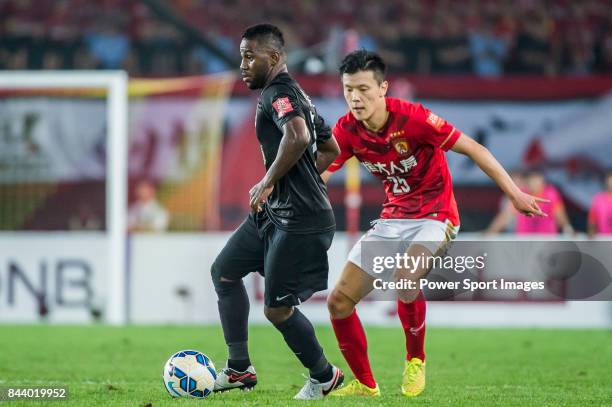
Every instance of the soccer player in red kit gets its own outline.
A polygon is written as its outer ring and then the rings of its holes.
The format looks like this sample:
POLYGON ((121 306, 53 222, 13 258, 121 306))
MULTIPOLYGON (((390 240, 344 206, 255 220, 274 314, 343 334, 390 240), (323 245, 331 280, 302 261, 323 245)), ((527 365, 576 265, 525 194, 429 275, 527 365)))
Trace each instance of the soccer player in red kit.
MULTIPOLYGON (((374 225, 353 247, 340 277, 328 299, 328 307, 333 328, 341 350, 356 379, 346 386, 331 393, 336 396, 356 395, 377 396, 381 394, 372 373, 368 357, 366 336, 355 309, 356 304, 372 290, 376 274, 361 264, 362 241, 405 242, 405 246, 397 245, 410 256, 431 255, 456 236, 459 228, 459 218, 445 153, 448 149, 468 156, 490 177, 496 182, 519 212, 531 216, 546 216, 537 204, 546 200, 526 194, 516 186, 508 174, 487 149, 426 108, 419 104, 385 96, 389 84, 384 78, 385 64, 377 54, 360 49, 346 56, 340 67, 345 98, 350 111, 338 121, 332 130, 342 152, 322 176, 325 181, 353 155, 376 177, 382 181, 386 194, 381 215, 374 225)), ((419 289, 400 291, 397 303, 399 317, 406 336, 406 358, 401 390, 405 396, 412 397, 421 393, 425 386, 425 301, 419 289)), ((399 268, 395 272, 394 278, 408 278, 415 281, 424 276, 429 270, 421 268, 409 273, 399 268)))

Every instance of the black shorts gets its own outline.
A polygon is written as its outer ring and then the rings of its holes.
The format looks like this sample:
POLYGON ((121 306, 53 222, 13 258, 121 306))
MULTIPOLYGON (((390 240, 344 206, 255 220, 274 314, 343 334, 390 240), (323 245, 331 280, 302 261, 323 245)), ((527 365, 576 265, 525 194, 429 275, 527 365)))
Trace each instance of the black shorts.
POLYGON ((329 270, 327 252, 333 239, 334 231, 328 231, 320 233, 304 234, 283 231, 268 219, 264 211, 257 214, 250 214, 232 235, 214 262, 213 269, 217 270, 218 276, 229 280, 241 279, 251 272, 259 272, 265 279, 265 306, 276 307, 297 305, 306 300, 316 292, 327 289, 328 271, 329 270))

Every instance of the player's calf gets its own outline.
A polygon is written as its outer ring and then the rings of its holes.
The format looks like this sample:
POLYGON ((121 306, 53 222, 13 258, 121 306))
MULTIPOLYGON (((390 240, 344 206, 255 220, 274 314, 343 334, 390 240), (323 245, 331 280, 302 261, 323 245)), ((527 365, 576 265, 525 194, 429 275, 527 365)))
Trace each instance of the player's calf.
POLYGON ((228 348, 228 367, 238 372, 245 372, 251 365, 248 349, 248 317, 250 305, 244 284, 241 279, 235 281, 224 278, 221 274, 220 270, 215 261, 211 271, 213 282, 218 298, 218 308, 222 327, 226 344, 228 348))

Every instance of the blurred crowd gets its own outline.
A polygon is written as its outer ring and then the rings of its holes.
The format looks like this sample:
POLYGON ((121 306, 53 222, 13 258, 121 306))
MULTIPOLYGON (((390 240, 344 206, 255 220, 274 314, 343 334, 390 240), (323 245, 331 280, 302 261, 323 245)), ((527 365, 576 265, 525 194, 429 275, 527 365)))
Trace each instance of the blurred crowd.
MULTIPOLYGON (((410 0, 367 1, 363 0, 261 0, 256 2, 244 0, 174 0, 160 3, 169 4, 178 17, 196 29, 220 50, 236 59, 240 33, 246 26, 265 21, 278 25, 284 30, 289 47, 289 60, 293 68, 308 73, 334 71, 342 54, 359 47, 377 51, 385 57, 392 71, 425 74, 476 74, 482 76, 497 76, 505 74, 580 75, 612 72, 612 0, 410 0)), ((132 0, 0 0, 0 69, 127 69, 133 76, 165 76, 216 72, 232 68, 205 48, 193 37, 178 29, 165 18, 152 12, 145 2, 132 0)))
MULTIPOLYGON (((487 235, 502 233, 513 233, 519 235, 527 235, 540 234, 545 235, 562 233, 566 235, 575 235, 575 230, 571 223, 561 194, 553 184, 546 181, 544 173, 538 169, 531 169, 527 171, 514 171, 510 174, 514 182, 524 191, 547 201, 539 202, 540 209, 548 215, 544 217, 529 217, 519 214, 506 196, 502 197, 497 214, 483 232, 487 235)), ((592 238, 598 235, 612 235, 612 169, 605 173, 603 189, 593 197, 587 216, 586 229, 588 237, 592 238)))

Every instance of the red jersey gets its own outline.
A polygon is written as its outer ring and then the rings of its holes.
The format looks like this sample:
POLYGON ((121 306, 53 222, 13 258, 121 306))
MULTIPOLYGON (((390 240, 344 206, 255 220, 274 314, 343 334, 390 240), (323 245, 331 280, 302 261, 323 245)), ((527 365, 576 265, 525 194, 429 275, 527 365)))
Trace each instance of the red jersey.
POLYGON ((462 133, 456 128, 421 105, 394 98, 386 98, 386 107, 389 113, 387 123, 378 133, 369 130, 349 112, 338 120, 332 131, 342 152, 327 170, 331 172, 337 171, 353 155, 376 177, 382 181, 385 189, 386 197, 381 214, 381 218, 403 219, 432 219, 442 221, 448 220, 455 226, 459 226, 459 217, 456 203, 452 189, 452 180, 444 152, 450 150, 462 133))

